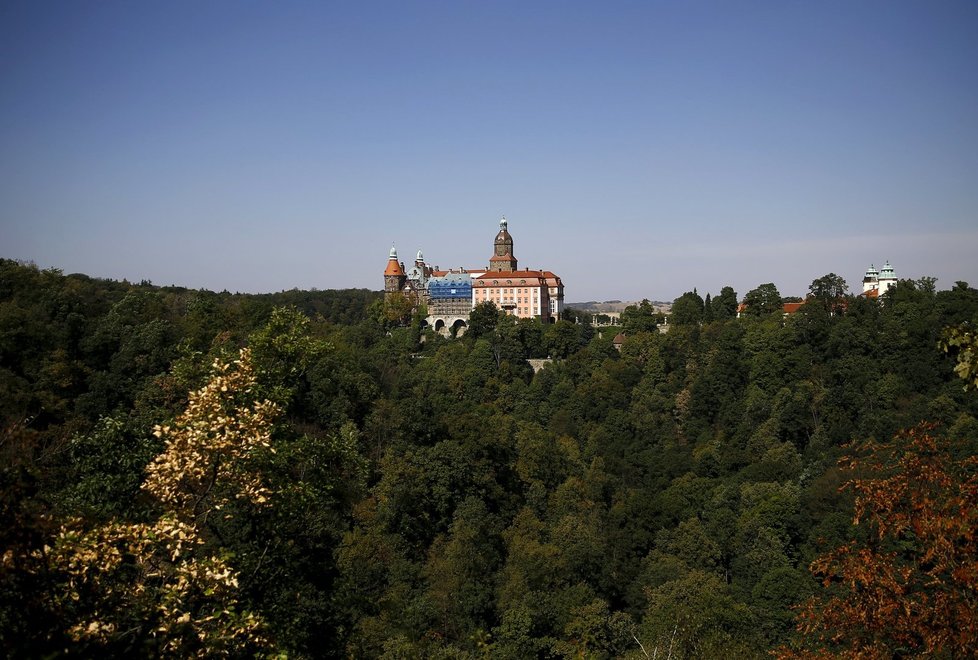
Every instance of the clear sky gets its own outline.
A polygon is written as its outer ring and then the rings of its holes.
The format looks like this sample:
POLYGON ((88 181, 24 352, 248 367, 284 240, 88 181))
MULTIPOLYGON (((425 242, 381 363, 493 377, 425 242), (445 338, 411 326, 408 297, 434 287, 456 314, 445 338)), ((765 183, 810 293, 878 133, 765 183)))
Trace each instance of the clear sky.
POLYGON ((672 299, 695 286, 703 294, 731 284, 741 295, 761 283, 774 282, 784 295, 803 295, 812 280, 831 271, 840 274, 856 289, 867 266, 889 260, 900 277, 937 276, 940 289, 962 279, 978 286, 978 1, 919 0, 548 2, 533 1, 339 2, 4 0, 0 5, 0 255, 95 276, 243 292, 383 286, 382 274, 392 242, 406 262, 421 248, 431 263, 444 267, 487 265, 500 216, 507 216, 521 267, 552 269, 564 279, 568 300, 672 299))

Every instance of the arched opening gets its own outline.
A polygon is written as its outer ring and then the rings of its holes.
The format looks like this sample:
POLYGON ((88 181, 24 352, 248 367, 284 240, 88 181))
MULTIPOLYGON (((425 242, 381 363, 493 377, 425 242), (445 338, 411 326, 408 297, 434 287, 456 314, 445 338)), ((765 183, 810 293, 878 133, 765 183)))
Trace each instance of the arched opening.
POLYGON ((436 332, 441 332, 445 327, 445 321, 442 319, 437 319, 435 322, 434 328, 436 332))
POLYGON ((454 321, 451 327, 451 332, 453 336, 459 337, 463 335, 467 327, 466 322, 462 319, 458 319, 454 321))

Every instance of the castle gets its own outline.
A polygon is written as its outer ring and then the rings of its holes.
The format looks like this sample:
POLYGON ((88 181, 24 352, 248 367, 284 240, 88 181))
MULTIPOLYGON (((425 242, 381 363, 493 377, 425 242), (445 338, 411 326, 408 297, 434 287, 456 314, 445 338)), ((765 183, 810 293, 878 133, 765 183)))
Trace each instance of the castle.
POLYGON ((386 298, 396 293, 407 296, 416 306, 424 305, 428 313, 424 324, 445 335, 451 331, 460 334, 467 326, 470 312, 478 303, 491 302, 504 311, 520 318, 537 318, 546 323, 553 323, 562 318, 564 307, 564 292, 562 280, 551 271, 519 270, 517 260, 513 252, 513 239, 508 230, 508 221, 503 216, 494 244, 488 267, 480 269, 459 269, 444 271, 426 264, 422 251, 418 251, 413 265, 409 270, 398 260, 396 248, 392 246, 384 276, 386 298))

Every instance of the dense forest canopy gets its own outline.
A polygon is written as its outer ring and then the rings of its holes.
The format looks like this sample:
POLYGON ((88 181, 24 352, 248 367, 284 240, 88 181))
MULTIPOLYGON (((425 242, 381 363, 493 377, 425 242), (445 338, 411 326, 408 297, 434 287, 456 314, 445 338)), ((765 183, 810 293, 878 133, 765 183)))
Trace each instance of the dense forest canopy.
MULTIPOLYGON (((772 648, 787 656, 869 647, 881 657, 943 647, 955 621, 920 621, 920 633, 898 638, 859 620, 860 602, 845 599, 852 568, 838 548, 860 549, 897 573, 917 567, 898 592, 926 604, 937 563, 923 530, 909 541, 899 500, 881 504, 867 485, 906 483, 921 466, 947 478, 926 485, 935 520, 956 519, 973 503, 978 404, 973 382, 978 291, 962 282, 940 291, 932 279, 902 280, 879 301, 846 295, 845 283, 832 273, 814 281, 806 305, 784 317, 775 285, 762 284, 746 295, 746 315, 736 318, 737 295, 729 286, 703 296, 695 290, 675 300, 669 332, 659 333, 662 316, 641 303, 622 313, 624 345, 584 322, 544 325, 480 307, 463 337, 445 338, 424 329, 420 318, 387 308, 380 293, 360 290, 243 295, 100 280, 5 260, 0 262, 0 644, 7 655, 272 655, 303 657, 765 657, 772 648), (554 358, 535 375, 526 358, 554 358), (800 628, 797 632, 794 606, 806 602, 800 628)), ((941 582, 974 608, 976 579, 960 567, 975 537, 970 524, 941 526, 941 582)))

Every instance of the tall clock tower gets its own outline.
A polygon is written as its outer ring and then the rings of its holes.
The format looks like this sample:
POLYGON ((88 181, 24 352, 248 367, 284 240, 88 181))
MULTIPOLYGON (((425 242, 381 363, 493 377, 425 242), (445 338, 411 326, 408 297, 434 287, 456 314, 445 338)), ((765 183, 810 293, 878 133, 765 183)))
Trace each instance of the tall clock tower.
POLYGON ((490 259, 489 272, 496 272, 517 271, 517 261, 513 254, 513 240, 508 231, 508 223, 504 216, 500 222, 500 229, 495 238, 494 243, 494 254, 490 259))

